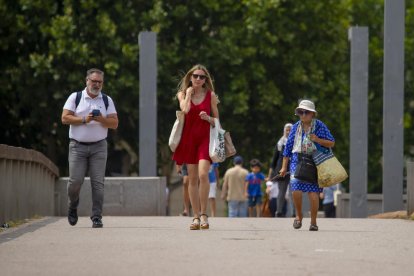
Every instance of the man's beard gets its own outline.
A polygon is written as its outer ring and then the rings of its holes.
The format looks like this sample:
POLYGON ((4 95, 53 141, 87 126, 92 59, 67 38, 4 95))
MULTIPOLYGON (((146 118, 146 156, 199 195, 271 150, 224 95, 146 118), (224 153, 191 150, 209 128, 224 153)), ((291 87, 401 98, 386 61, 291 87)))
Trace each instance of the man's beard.
POLYGON ((100 91, 100 89, 91 88, 89 92, 94 95, 96 96, 99 95, 100 91))

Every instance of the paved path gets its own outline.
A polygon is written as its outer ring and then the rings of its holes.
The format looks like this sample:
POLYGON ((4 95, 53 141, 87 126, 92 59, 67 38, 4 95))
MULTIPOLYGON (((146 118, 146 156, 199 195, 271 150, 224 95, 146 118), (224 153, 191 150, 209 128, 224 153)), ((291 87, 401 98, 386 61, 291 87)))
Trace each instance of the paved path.
POLYGON ((69 226, 65 218, 51 217, 0 233, 0 275, 175 275, 350 275, 414 275, 414 221, 369 219, 319 219, 320 232, 308 232, 309 219, 304 219, 304 228, 295 231, 291 225, 292 219, 272 219, 266 218, 244 219, 210 218, 211 230, 193 231, 187 230, 191 219, 184 217, 103 217, 104 229, 92 229, 89 218, 82 217, 75 227, 69 226))

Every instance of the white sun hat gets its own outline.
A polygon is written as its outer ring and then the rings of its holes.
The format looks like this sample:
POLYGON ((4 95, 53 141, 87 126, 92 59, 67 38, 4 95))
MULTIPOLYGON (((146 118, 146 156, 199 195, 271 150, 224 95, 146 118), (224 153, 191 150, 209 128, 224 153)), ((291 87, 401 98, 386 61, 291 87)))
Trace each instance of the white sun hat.
POLYGON ((315 110, 315 105, 312 101, 308 100, 302 100, 299 104, 299 106, 294 110, 297 111, 299 109, 306 110, 317 113, 316 108, 315 110))

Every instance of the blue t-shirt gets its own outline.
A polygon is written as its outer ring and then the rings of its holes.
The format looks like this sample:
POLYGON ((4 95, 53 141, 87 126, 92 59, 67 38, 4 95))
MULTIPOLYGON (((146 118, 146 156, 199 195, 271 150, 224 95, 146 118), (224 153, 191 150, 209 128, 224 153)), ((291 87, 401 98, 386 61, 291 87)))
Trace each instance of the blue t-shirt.
POLYGON ((215 171, 216 168, 219 167, 219 163, 212 163, 210 166, 208 175, 209 177, 209 182, 212 183, 216 183, 217 181, 215 171))
POLYGON ((261 190, 261 184, 265 179, 265 178, 264 174, 260 172, 256 174, 251 172, 247 175, 245 180, 248 182, 248 195, 251 196, 260 196, 262 195, 261 190))

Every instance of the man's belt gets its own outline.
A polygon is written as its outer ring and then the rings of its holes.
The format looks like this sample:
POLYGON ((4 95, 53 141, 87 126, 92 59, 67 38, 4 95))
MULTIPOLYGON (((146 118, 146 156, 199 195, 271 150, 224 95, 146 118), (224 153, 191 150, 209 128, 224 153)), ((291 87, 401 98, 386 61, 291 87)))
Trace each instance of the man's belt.
POLYGON ((96 144, 106 139, 98 140, 100 141, 90 142, 81 142, 74 139, 70 139, 70 140, 82 145, 89 145, 87 146, 91 145, 96 144))

